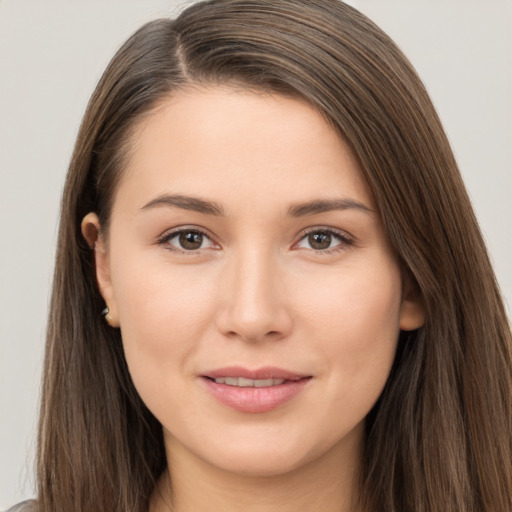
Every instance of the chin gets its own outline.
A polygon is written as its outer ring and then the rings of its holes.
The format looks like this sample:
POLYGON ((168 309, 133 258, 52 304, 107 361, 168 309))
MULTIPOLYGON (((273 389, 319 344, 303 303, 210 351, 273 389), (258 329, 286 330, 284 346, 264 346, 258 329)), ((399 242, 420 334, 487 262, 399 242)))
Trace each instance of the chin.
POLYGON ((244 477, 263 478, 279 477, 316 466, 314 462, 329 458, 329 454, 336 452, 336 443, 327 443, 325 438, 315 440, 289 436, 284 438, 279 436, 272 439, 268 437, 264 439, 248 439, 216 444, 218 448, 198 455, 211 465, 215 466, 221 470, 244 477))
POLYGON ((308 463, 304 460, 297 458, 297 454, 275 453, 261 452, 258 454, 252 454, 249 456, 245 454, 235 454, 226 460, 223 460, 220 466, 217 462, 217 467, 223 471, 249 478, 273 478, 292 473, 308 463))

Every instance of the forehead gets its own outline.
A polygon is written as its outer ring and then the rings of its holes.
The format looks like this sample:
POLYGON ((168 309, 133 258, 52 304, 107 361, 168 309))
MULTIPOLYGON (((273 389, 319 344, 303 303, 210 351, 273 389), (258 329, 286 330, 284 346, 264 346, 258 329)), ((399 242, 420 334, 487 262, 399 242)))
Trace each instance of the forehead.
POLYGON ((306 200, 312 197, 348 196, 372 204, 371 195, 356 157, 332 126, 313 108, 304 101, 284 96, 223 87, 210 87, 179 92, 165 100, 149 115, 141 120, 132 133, 128 163, 119 192, 130 194, 137 205, 154 194, 169 193, 182 193, 214 198, 218 201, 247 202, 269 205, 273 202, 283 206, 289 202, 306 200))

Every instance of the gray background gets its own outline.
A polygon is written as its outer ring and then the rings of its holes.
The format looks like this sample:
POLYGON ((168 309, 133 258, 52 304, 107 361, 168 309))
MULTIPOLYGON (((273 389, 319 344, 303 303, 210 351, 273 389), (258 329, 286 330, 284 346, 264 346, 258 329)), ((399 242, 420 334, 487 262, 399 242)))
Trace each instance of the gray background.
MULTIPOLYGON (((177 7, 193 2, 154 0, 80 0, 0 0, 0 420, 0 509, 34 494, 32 473, 39 389, 46 317, 54 254, 60 193, 75 136, 87 101, 103 69, 119 45, 146 20, 177 13, 177 7)), ((506 0, 351 0, 352 4, 368 15, 393 37, 409 57, 426 83, 450 138, 486 238, 501 286, 510 309, 512 299, 512 1, 506 0)))

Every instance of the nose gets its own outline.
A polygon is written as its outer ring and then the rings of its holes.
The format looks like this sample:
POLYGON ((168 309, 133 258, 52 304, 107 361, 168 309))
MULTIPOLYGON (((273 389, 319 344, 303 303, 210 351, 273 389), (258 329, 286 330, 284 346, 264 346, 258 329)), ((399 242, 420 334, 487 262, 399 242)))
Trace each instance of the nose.
POLYGON ((265 340, 278 340, 287 336, 292 328, 292 318, 290 308, 290 299, 282 282, 282 273, 278 264, 271 255, 265 254, 261 251, 246 249, 243 254, 233 255, 232 260, 227 265, 223 274, 219 292, 221 299, 217 317, 217 328, 227 337, 241 339, 248 342, 257 342, 265 340))

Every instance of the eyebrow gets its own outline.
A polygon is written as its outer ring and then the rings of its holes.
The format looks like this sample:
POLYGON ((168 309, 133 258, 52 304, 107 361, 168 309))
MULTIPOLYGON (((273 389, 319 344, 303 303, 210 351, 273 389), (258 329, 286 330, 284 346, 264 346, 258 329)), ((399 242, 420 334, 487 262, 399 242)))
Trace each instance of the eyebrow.
POLYGON ((334 210, 349 210, 353 209, 368 213, 373 213, 371 209, 362 203, 351 199, 344 199, 334 198, 332 199, 320 199, 294 205, 289 208, 287 215, 293 217, 300 217, 317 214, 334 210))
MULTIPOLYGON (((187 210, 195 211, 203 214, 215 216, 225 216, 225 211, 222 205, 216 202, 191 196, 179 195, 169 195, 165 194, 155 198, 144 205, 141 209, 146 210, 164 206, 169 207, 175 207, 187 210)), ((287 216, 296 218, 336 210, 356 210, 368 213, 374 213, 371 209, 362 203, 352 199, 336 198, 330 199, 318 199, 302 203, 291 205, 287 212, 287 216)))
POLYGON ((177 195, 162 195, 150 201, 141 208, 145 210, 163 206, 172 207, 177 207, 182 209, 194 211, 208 215, 219 216, 225 216, 223 206, 215 202, 191 196, 177 195))

